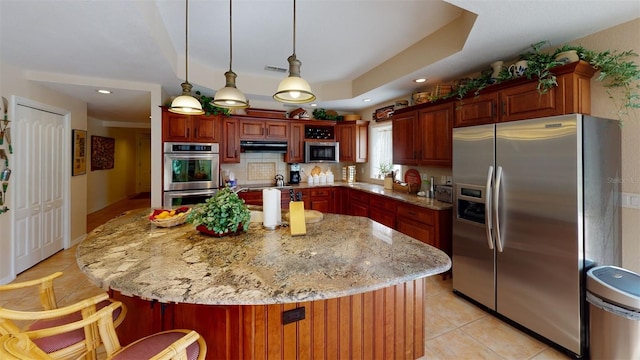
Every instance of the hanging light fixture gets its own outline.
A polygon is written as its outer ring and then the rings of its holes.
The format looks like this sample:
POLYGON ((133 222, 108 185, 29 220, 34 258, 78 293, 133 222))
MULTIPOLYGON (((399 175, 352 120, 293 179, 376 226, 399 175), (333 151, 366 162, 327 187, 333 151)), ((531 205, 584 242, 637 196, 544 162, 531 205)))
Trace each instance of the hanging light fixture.
POLYGON ((192 86, 188 81, 188 0, 185 0, 185 81, 181 85, 183 90, 183 94, 175 98, 172 102, 169 111, 180 114, 191 115, 199 115, 204 114, 200 101, 191 95, 192 86))
POLYGON ((316 97, 311 91, 310 85, 300 76, 301 61, 297 59, 295 51, 296 35, 296 0, 293 0, 293 54, 288 57, 289 67, 289 76, 281 81, 276 92, 273 96, 274 99, 280 102, 287 103, 307 103, 316 99, 316 97))
POLYGON ((236 88, 235 82, 237 75, 232 70, 232 0, 229 0, 229 33, 230 37, 229 46, 229 70, 225 73, 226 85, 215 93, 213 104, 220 107, 227 108, 245 108, 249 106, 248 102, 244 94, 236 88))

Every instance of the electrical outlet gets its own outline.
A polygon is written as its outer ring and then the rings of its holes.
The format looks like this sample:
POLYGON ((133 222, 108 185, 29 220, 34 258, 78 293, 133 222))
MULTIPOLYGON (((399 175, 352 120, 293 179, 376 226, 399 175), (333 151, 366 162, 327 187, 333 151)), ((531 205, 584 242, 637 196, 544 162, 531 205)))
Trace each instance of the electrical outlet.
POLYGON ((282 324, 284 325, 305 319, 305 309, 304 307, 301 307, 290 310, 284 311, 282 314, 282 324))

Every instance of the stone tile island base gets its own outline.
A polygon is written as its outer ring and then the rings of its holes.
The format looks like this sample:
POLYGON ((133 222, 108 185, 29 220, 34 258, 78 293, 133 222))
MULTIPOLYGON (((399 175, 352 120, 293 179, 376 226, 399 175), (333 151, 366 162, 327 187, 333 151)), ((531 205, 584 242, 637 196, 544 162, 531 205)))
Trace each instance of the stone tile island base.
POLYGON ((124 303, 128 308, 127 318, 117 329, 121 343, 125 345, 144 336, 166 329, 183 328, 196 330, 204 337, 208 348, 207 359, 412 359, 424 356, 424 277, 378 290, 336 298, 295 303, 262 305, 210 305, 179 303, 160 303, 156 301, 147 301, 135 296, 126 296, 114 290, 110 291, 112 297, 124 303), (304 319, 283 324, 283 313, 298 308, 304 308, 304 319))

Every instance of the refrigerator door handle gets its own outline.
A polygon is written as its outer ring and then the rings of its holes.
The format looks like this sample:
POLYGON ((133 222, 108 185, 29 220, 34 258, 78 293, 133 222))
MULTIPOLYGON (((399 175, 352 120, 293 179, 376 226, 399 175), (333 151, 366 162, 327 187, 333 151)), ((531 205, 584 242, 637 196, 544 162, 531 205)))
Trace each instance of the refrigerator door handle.
POLYGON ((492 237, 491 233, 492 225, 492 219, 491 212, 492 208, 491 203, 492 205, 491 192, 491 184, 493 176, 493 171, 494 169, 492 165, 490 165, 488 171, 486 184, 485 209, 486 218, 485 223, 486 236, 489 248, 489 249, 493 250, 494 246, 492 237))
POLYGON ((493 195, 493 205, 495 224, 494 230, 495 236, 495 241, 496 247, 498 252, 503 252, 503 246, 500 233, 499 210, 499 198, 500 190, 502 175, 503 171, 501 166, 497 166, 495 187, 493 195))

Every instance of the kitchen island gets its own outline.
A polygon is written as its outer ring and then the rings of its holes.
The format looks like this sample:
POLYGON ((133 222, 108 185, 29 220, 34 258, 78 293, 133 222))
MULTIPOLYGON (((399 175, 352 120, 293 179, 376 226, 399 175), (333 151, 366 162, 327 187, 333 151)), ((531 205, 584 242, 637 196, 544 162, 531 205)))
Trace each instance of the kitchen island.
POLYGON ((448 271, 451 260, 441 251, 364 217, 324 214, 324 221, 307 225, 307 235, 291 237, 288 228, 265 230, 257 223, 252 223, 247 233, 223 238, 214 238, 198 233, 191 224, 168 228, 159 228, 148 222, 148 208, 125 213, 97 228, 77 247, 77 264, 93 283, 109 291, 112 297, 125 303, 129 309, 125 322, 117 329, 123 344, 150 333, 170 328, 189 328, 200 332, 208 343, 210 359, 229 358, 417 358, 424 353, 424 314, 423 309, 424 277, 448 271))

